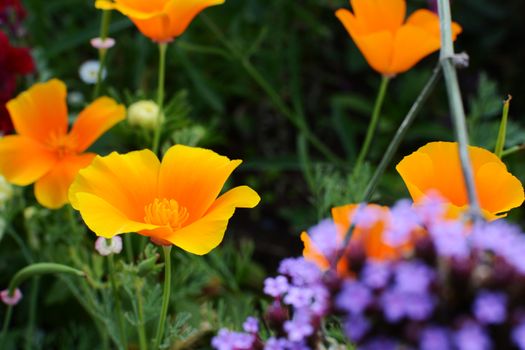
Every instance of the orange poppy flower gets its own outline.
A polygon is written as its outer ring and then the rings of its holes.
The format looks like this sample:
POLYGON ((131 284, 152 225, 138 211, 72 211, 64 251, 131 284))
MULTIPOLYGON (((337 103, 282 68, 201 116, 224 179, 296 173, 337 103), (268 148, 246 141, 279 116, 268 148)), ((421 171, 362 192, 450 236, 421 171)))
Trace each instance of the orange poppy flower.
POLYGON ((41 205, 53 209, 59 208, 68 202, 68 189, 79 169, 88 165, 96 154, 82 153, 106 131, 125 117, 125 108, 109 97, 100 97, 83 110, 68 134, 68 115, 66 101, 66 87, 63 82, 54 79, 44 83, 38 83, 6 104, 17 134, 0 138, 0 172, 9 182, 20 186, 24 186, 35 183, 34 191, 36 198, 41 205))
MULTIPOLYGON (((450 203, 452 212, 462 212, 468 207, 468 198, 458 152, 458 144, 454 142, 431 142, 404 158, 396 167, 407 187, 413 199, 416 203, 432 192, 436 192, 450 203)), ((504 163, 494 154, 482 148, 470 146, 469 150, 474 174, 475 185, 481 208, 486 218, 491 219, 506 216, 502 214, 522 204, 524 200, 524 191, 521 182, 508 171, 504 163)))
POLYGON ((252 208, 261 200, 257 193, 247 186, 235 187, 217 198, 225 182, 242 160, 231 160, 210 150, 179 145, 175 145, 168 149, 161 162, 151 150, 134 151, 123 155, 114 152, 105 157, 96 157, 91 165, 80 171, 70 190, 70 199, 73 207, 78 210, 89 228, 99 236, 110 238, 118 234, 133 232, 149 237, 154 243, 162 245, 175 245, 189 252, 200 255, 208 253, 222 241, 228 222, 237 207, 252 208))
MULTIPOLYGON (((384 75, 390 76, 407 71, 422 59, 440 48, 440 28, 438 16, 433 12, 423 9, 415 11, 403 24, 406 13, 406 0, 350 0, 353 9, 353 13, 345 9, 336 10, 336 15, 341 21, 363 55, 373 69, 384 75)), ((453 40, 461 31, 461 27, 453 22, 452 27, 453 40)))
MULTIPOLYGON (((350 244, 362 244, 367 257, 376 260, 389 260, 397 258, 405 251, 411 247, 407 244, 400 247, 394 247, 390 246, 383 241, 383 235, 389 224, 390 218, 390 213, 389 208, 373 204, 368 204, 366 207, 359 210, 372 210, 377 219, 368 226, 360 225, 355 226, 351 237, 350 244)), ((336 227, 336 240, 337 244, 341 245, 355 217, 359 205, 355 204, 346 205, 332 208, 332 217, 336 227)), ((330 263, 327 258, 320 250, 307 232, 303 232, 300 237, 304 244, 303 255, 306 259, 316 263, 321 269, 329 269, 330 263)), ((346 259, 341 259, 338 263, 337 269, 340 273, 344 274, 348 267, 346 259)))
POLYGON ((116 9, 130 19, 145 36, 157 42, 169 42, 174 38, 179 36, 184 32, 196 15, 208 7, 224 3, 224 0, 120 0, 97 0, 95 6, 100 9, 107 10, 116 9))

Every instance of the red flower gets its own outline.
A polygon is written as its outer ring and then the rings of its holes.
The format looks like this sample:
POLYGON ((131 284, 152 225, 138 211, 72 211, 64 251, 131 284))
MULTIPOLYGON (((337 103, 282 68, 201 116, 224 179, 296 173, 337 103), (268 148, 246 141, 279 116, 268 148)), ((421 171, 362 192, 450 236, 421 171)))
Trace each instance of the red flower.
MULTIPOLYGON (((19 75, 24 75, 32 73, 35 69, 33 60, 31 56, 28 48, 19 48, 11 46, 8 38, 4 33, 0 31, 0 134, 6 133, 12 130, 12 124, 8 113, 6 109, 5 104, 12 98, 13 98, 16 91, 16 80, 19 75)), ((5 1, 0 0, 0 14, 5 1)))
POLYGON ((10 22, 13 18, 16 22, 20 21, 25 18, 26 12, 20 1, 21 0, 0 0, 0 23, 6 22, 10 22))

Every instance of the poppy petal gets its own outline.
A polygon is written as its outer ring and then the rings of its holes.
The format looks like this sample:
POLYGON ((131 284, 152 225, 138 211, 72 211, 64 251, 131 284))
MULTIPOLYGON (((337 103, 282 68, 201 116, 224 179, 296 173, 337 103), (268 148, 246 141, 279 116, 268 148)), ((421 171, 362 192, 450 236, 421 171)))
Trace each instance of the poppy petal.
POLYGON ((305 259, 313 262, 320 268, 324 270, 329 268, 329 262, 327 258, 322 254, 320 252, 315 245, 310 237, 307 232, 302 232, 300 238, 304 245, 303 255, 305 259))
POLYGON ((119 0, 115 2, 107 0, 96 0, 95 7, 102 10, 116 10, 133 19, 139 19, 143 20, 148 19, 162 15, 162 12, 165 0, 150 0, 146 1, 140 0, 136 1, 130 0, 119 0))
MULTIPOLYGON (((425 9, 420 9, 411 14, 407 19, 406 24, 418 27, 426 31, 430 34, 437 38, 440 38, 440 28, 439 17, 433 12, 429 10, 425 9)), ((462 29, 460 25, 453 21, 452 26, 452 32, 453 40, 456 40, 457 36, 461 33, 462 29)))
POLYGON ((159 178, 159 192, 160 198, 175 199, 179 204, 188 210, 189 217, 187 223, 189 224, 202 217, 218 196, 226 181, 235 168, 241 163, 241 160, 231 160, 212 151, 206 149, 179 145, 175 145, 168 150, 164 156, 160 169, 159 178))
POLYGON ((117 123, 125 118, 125 106, 116 103, 113 99, 106 97, 100 97, 89 105, 80 113, 71 130, 70 136, 76 144, 76 148, 79 153, 86 149, 103 134, 117 123))
MULTIPOLYGON (((131 152, 123 155, 114 152, 104 157, 97 156, 89 166, 81 170, 70 188, 69 195, 72 206, 78 210, 80 204, 77 199, 80 193, 87 193, 99 198, 132 221, 144 222, 145 212, 145 206, 153 201, 157 193, 157 178, 160 165, 158 158, 149 150, 131 152)), ((89 205, 89 209, 97 207, 89 205)), ((111 220, 109 214, 107 220, 111 220)), ((96 214, 89 214, 90 217, 96 214)))
POLYGON ((90 153, 66 157, 57 162, 49 172, 37 181, 34 187, 35 196, 38 202, 43 206, 52 209, 58 209, 68 202, 68 190, 80 169, 84 168, 89 165, 95 156, 95 154, 90 153))
POLYGON ((79 210, 83 219, 88 227, 99 236, 109 238, 122 233, 138 232, 147 229, 151 230, 157 228, 158 226, 132 220, 124 213, 110 204, 106 200, 91 193, 82 192, 75 195, 76 201, 76 205, 75 209, 79 210))
POLYGON ((352 8, 355 16, 365 29, 367 33, 387 30, 388 31, 395 32, 402 24, 405 18, 406 12, 406 4, 405 0, 351 0, 352 8))
POLYGON ((39 83, 35 84, 29 89, 21 93, 14 99, 9 101, 6 105, 14 125, 16 131, 20 135, 32 138, 45 144, 52 142, 53 138, 56 138, 66 134, 68 125, 67 117, 68 119, 66 100, 67 89, 64 83, 56 79, 53 79, 45 83, 39 83))
POLYGON ((163 12, 169 16, 169 32, 172 37, 176 37, 182 34, 187 28, 193 19, 202 11, 208 7, 222 4, 225 0, 193 0, 185 1, 173 0, 169 2, 163 12))
POLYGON ((48 172, 53 166, 57 160, 54 153, 38 142, 31 138, 15 135, 0 137, 0 173, 11 183, 21 186, 26 186, 36 181, 48 172))
POLYGON ((165 239, 177 246, 193 254, 202 255, 207 253, 217 246, 222 240, 229 220, 232 216, 236 208, 253 208, 259 203, 260 199, 259 195, 253 190, 246 186, 240 186, 232 189, 220 196, 213 204, 208 211, 202 218, 183 228, 174 232, 171 237, 166 237, 165 239))

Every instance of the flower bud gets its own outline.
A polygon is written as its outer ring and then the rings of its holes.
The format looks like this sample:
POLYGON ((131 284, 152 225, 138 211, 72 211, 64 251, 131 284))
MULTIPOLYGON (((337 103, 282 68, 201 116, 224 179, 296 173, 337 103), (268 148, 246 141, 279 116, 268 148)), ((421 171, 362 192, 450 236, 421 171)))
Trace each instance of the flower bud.
POLYGON ((0 298, 4 304, 8 305, 13 306, 19 303, 19 302, 22 298, 22 294, 20 290, 16 288, 13 293, 13 295, 9 295, 9 290, 7 289, 1 291, 0 294, 0 298))
MULTIPOLYGON (((128 117, 127 119, 130 125, 142 127, 146 129, 153 129, 157 126, 157 122, 159 117, 159 109, 158 105, 154 102, 150 100, 141 100, 130 105, 128 109, 128 117)), ((164 118, 162 114, 160 117, 161 123, 164 118)))
POLYGON ((103 256, 107 256, 111 254, 117 254, 121 252, 122 248, 122 238, 119 236, 115 236, 110 239, 107 239, 103 237, 98 238, 95 243, 95 248, 99 254, 103 256))

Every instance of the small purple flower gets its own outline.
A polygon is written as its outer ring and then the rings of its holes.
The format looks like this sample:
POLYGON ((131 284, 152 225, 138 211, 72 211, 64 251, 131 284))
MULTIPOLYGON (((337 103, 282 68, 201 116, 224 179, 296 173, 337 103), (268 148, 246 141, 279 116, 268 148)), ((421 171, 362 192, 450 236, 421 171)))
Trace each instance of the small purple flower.
POLYGON ((522 322, 512 330, 512 339, 516 345, 517 345, 520 350, 525 350, 525 322, 522 322))
POLYGON ((507 298, 505 294, 501 292, 497 292, 481 291, 473 303, 472 310, 478 321, 485 324, 499 324, 505 321, 507 313, 506 309, 507 303, 507 298))
POLYGON ((497 220, 492 222, 476 224, 469 238, 473 247, 482 250, 489 250, 497 254, 505 256, 516 237, 521 237, 521 232, 519 227, 510 224, 503 220, 497 220))
POLYGON ((416 205, 414 209, 419 216, 421 221, 422 222, 427 225, 431 225, 437 221, 441 221, 446 211, 446 206, 445 201, 439 193, 434 191, 427 193, 425 197, 416 205))
POLYGON ((21 289, 16 288, 13 292, 12 296, 9 295, 9 290, 5 289, 0 292, 0 300, 5 304, 11 306, 13 306, 19 303, 23 296, 23 295, 20 290, 21 289))
POLYGON ((227 329, 221 329, 217 336, 213 337, 211 344, 215 349, 220 350, 248 350, 252 349, 255 338, 254 334, 249 334, 237 332, 228 331, 227 329))
POLYGON ((314 293, 313 293, 312 289, 305 287, 291 287, 288 292, 284 298, 284 301, 286 304, 294 306, 296 308, 301 308, 306 307, 310 305, 312 301, 314 293))
POLYGON ((269 277, 265 279, 264 284, 264 293, 271 296, 276 298, 281 296, 287 292, 289 288, 289 284, 287 278, 283 276, 278 276, 274 278, 269 277))
POLYGON ((259 329, 259 323, 256 317, 247 317, 247 318, 243 324, 243 329, 245 332, 254 334, 258 333, 259 329))
POLYGON ((391 275, 391 268, 389 264, 385 262, 369 260, 366 263, 361 273, 361 279, 364 284, 369 287, 373 289, 380 289, 385 287, 391 275))
POLYGON ((402 319, 405 315, 406 296, 402 293, 398 291, 392 290, 386 290, 382 295, 380 300, 382 309, 385 317, 388 321, 394 323, 402 319))
POLYGON ((456 332, 454 336, 454 340, 456 347, 460 350, 487 350, 492 348, 491 341, 485 329, 480 326, 474 322, 471 321, 466 323, 456 332))
POLYGON ((334 255, 340 247, 339 247, 337 227, 333 220, 329 219, 325 219, 316 225, 312 227, 308 230, 308 234, 310 237, 314 245, 319 251, 322 255, 328 258, 334 255))
POLYGON ((279 267, 278 272, 284 275, 290 276, 293 284, 297 286, 308 285, 313 284, 321 280, 322 272, 314 263, 307 261, 303 258, 287 258, 281 262, 279 267))
POLYGON ((373 299, 373 296, 370 290, 365 286, 359 282, 353 281, 345 281, 343 285, 342 289, 338 296, 336 297, 335 304, 339 309, 355 314, 359 314, 363 312, 371 303, 373 299))
POLYGON ((330 294, 328 290, 324 285, 318 285, 311 288, 313 295, 313 300, 310 306, 310 310, 314 315, 321 316, 325 315, 329 308, 330 302, 330 294))
POLYGON ((434 310, 435 304, 434 298, 430 294, 422 293, 406 293, 404 300, 404 307, 406 316, 411 319, 417 321, 422 321, 429 318, 434 310))
POLYGON ((442 327, 433 326, 429 326, 423 330, 420 337, 419 348, 422 350, 448 350, 452 349, 452 346, 449 331, 442 327))
POLYGON ((399 200, 391 210, 389 223, 385 231, 383 240, 387 244, 394 247, 400 246, 406 243, 410 240, 412 232, 421 225, 421 219, 417 213, 413 208, 411 200, 399 200))
POLYGON ((429 232, 439 255, 447 257, 452 257, 460 259, 464 259, 468 257, 470 253, 470 250, 468 246, 465 229, 466 229, 464 224, 458 221, 437 221, 430 227, 429 232))
POLYGON ((399 292, 416 293, 423 293, 427 292, 430 285, 435 277, 435 271, 423 263, 416 261, 402 261, 395 266, 395 287, 399 292))
POLYGON ((295 313, 293 319, 284 323, 284 329, 288 335, 288 339, 293 342, 299 342, 303 340, 309 336, 313 334, 314 330, 312 323, 312 318, 310 314, 307 310, 303 309, 298 309, 295 313))
POLYGON ((359 346, 359 350, 395 350, 399 349, 399 345, 395 340, 383 336, 379 336, 379 337, 373 339, 369 341, 360 347, 359 346))
POLYGON ((368 319, 361 315, 349 315, 344 323, 344 327, 345 333, 350 340, 356 342, 362 339, 364 335, 368 332, 371 327, 371 323, 368 319))
POLYGON ((378 208, 374 206, 365 205, 361 204, 354 211, 350 220, 354 225, 358 226, 363 229, 369 229, 373 227, 377 222, 383 219, 382 215, 382 211, 378 208))

